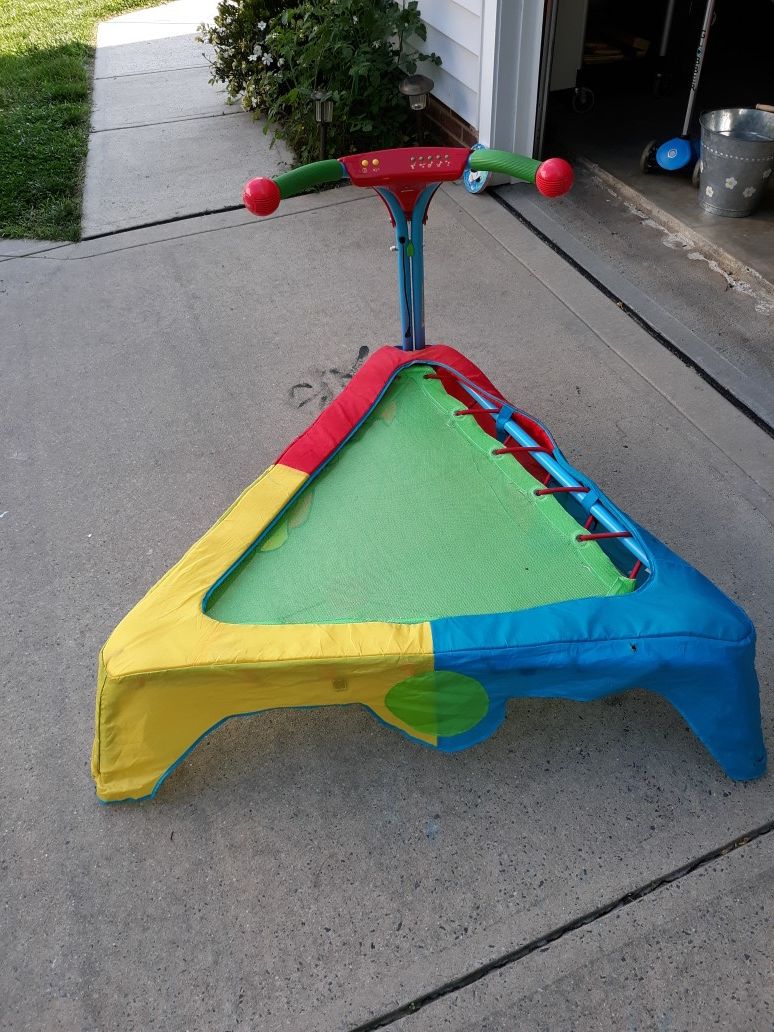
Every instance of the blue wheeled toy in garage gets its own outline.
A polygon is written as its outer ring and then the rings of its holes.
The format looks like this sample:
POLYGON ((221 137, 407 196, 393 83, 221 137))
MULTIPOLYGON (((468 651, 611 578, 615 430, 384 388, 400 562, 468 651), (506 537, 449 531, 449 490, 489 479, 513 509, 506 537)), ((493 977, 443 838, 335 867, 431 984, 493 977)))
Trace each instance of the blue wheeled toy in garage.
POLYGON ((698 43, 685 117, 681 134, 668 139, 660 143, 655 139, 648 142, 641 155, 640 168, 643 173, 648 173, 662 171, 670 173, 680 172, 691 167, 693 185, 698 186, 700 169, 699 152, 699 141, 689 135, 706 50, 707 42, 714 15, 715 0, 708 0, 698 43))

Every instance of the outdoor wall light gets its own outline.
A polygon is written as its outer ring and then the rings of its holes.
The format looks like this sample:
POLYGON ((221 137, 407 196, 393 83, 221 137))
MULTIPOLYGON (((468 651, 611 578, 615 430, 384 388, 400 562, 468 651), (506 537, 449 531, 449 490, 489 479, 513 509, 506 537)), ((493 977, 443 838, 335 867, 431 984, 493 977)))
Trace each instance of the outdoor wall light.
POLYGON ((311 93, 311 98, 314 103, 315 120, 318 125, 319 133, 319 156, 322 161, 327 157, 327 126, 333 121, 333 104, 332 95, 329 91, 321 90, 316 90, 311 93))

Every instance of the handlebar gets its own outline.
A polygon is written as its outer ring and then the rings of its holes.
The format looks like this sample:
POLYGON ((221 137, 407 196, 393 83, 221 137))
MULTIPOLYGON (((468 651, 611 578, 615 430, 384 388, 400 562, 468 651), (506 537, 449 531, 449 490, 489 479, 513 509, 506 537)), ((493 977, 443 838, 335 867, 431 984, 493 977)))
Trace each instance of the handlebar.
POLYGON ((476 171, 502 173, 535 185, 540 193, 548 197, 556 197, 568 192, 573 183, 574 177, 572 168, 568 162, 561 158, 551 158, 541 161, 505 151, 482 148, 471 151, 468 163, 471 170, 476 171))
POLYGON ((489 172, 495 172, 505 174, 533 184, 541 162, 527 157, 505 151, 484 148, 471 151, 468 164, 472 171, 489 172))
POLYGON ((247 209, 257 216, 265 216, 274 212, 281 201, 305 192, 312 187, 337 182, 346 177, 346 170, 337 159, 328 159, 308 164, 278 175, 272 179, 261 177, 252 179, 246 183, 243 192, 243 201, 247 209))
POLYGON ((411 192, 416 196, 424 186, 443 181, 453 181, 460 178, 465 170, 497 172, 534 184, 541 193, 550 197, 560 196, 569 190, 573 181, 572 167, 564 159, 552 158, 542 162, 505 151, 482 149, 431 147, 412 147, 378 151, 315 162, 281 174, 271 179, 262 177, 250 180, 244 188, 243 199, 246 207, 255 215, 266 216, 275 211, 281 200, 301 194, 312 187, 348 179, 356 186, 395 187, 404 194, 411 192))
POLYGON ((340 162, 334 159, 320 161, 305 165, 279 175, 274 179, 279 189, 281 198, 286 199, 306 191, 311 187, 340 181, 346 174, 340 162))

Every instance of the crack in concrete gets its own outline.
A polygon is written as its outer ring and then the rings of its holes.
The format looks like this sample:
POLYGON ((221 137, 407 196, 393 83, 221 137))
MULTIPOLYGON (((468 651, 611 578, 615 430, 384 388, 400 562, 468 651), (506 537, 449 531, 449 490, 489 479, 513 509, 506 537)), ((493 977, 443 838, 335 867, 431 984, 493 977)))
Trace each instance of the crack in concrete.
POLYGON ((658 877, 536 938, 516 949, 501 955, 469 972, 416 997, 399 1007, 351 1028, 349 1032, 374 1032, 412 1015, 436 1001, 478 982, 494 972, 511 965, 577 931, 656 892, 665 886, 682 879, 728 854, 774 831, 774 819, 706 853, 684 865, 658 877))

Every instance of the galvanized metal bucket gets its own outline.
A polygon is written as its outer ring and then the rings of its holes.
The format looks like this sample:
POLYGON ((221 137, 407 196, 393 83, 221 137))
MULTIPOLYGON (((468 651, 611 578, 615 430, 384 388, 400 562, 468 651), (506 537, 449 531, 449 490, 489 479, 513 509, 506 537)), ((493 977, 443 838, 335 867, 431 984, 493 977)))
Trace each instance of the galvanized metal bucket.
POLYGON ((730 217, 743 217, 752 213, 760 202, 774 169, 774 113, 755 109, 723 109, 705 113, 701 117, 701 144, 699 202, 707 212, 730 217))

